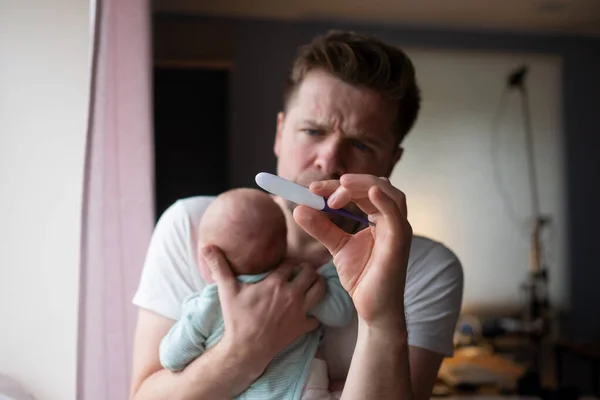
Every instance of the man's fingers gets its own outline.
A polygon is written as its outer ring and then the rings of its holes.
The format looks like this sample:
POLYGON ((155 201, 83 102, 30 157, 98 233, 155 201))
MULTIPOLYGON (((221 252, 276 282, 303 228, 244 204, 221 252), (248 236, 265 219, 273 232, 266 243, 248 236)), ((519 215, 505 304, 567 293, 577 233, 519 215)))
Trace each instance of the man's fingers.
POLYGON ((349 190, 342 186, 340 186, 329 196, 327 202, 329 207, 333 209, 337 209, 343 207, 351 201, 353 200, 353 194, 349 190))
POLYGON ((396 203, 397 206, 403 216, 407 217, 406 197, 403 192, 392 186, 387 178, 379 178, 371 175, 353 174, 346 174, 341 177, 340 181, 342 186, 351 192, 354 198, 358 198, 363 199, 368 197, 368 192, 373 186, 377 186, 379 188, 396 203))
POLYGON ((326 181, 313 182, 309 187, 312 192, 320 196, 328 198, 327 204, 330 208, 337 209, 344 207, 352 201, 356 203, 366 214, 377 211, 370 203, 365 205, 365 202, 369 202, 367 191, 359 193, 352 192, 342 186, 339 180, 328 180, 326 181))
POLYGON ((368 197, 368 193, 367 193, 365 198, 359 199, 360 200, 355 200, 354 202, 358 207, 363 212, 367 215, 373 214, 379 211, 378 210, 374 205, 373 205, 371 201, 368 197))
POLYGON ((287 282, 290 278, 293 272, 294 268, 294 264, 290 262, 284 262, 276 268, 269 274, 265 280, 276 280, 281 283, 287 282))
POLYGON ((389 196, 378 186, 373 186, 369 191, 369 198, 379 211, 381 215, 376 219, 384 218, 393 230, 399 229, 399 224, 400 218, 403 218, 399 209, 395 201, 389 196))
POLYGON ((318 195, 328 198, 327 203, 328 206, 333 209, 337 209, 345 207, 351 202, 355 203, 358 208, 368 215, 377 211, 368 198, 368 194, 366 191, 359 195, 348 190, 348 189, 341 185, 339 180, 328 180, 330 181, 314 182, 309 186, 312 192, 318 195))
POLYGON ((404 193, 394 187, 386 177, 377 177, 372 175, 362 174, 345 174, 338 180, 332 180, 313 182, 309 187, 312 192, 318 195, 323 196, 328 198, 328 206, 335 209, 345 207, 348 203, 353 202, 366 214, 372 214, 378 211, 370 201, 368 192, 371 187, 376 186, 380 188, 390 197, 395 201, 402 215, 406 217, 406 201, 404 193))
POLYGON ((304 264, 299 266, 300 270, 299 274, 294 278, 292 285, 301 293, 305 293, 313 284, 318 277, 318 275, 314 269, 304 264))
POLYGON ((309 189, 314 193, 320 196, 329 197, 340 185, 340 180, 326 180, 324 181, 320 181, 314 182, 309 185, 309 189))
POLYGON ((338 251, 339 251, 350 238, 350 234, 346 233, 329 220, 325 215, 318 211, 304 206, 299 206, 295 208, 293 215, 295 220, 306 232, 324 245, 334 257, 338 251))
POLYGON ((239 285, 234 275, 226 258, 220 249, 213 245, 208 245, 200 249, 200 256, 216 282, 219 288, 219 291, 228 296, 236 293, 239 289, 239 285))
POLYGON ((320 276, 315 280, 306 293, 304 301, 304 306, 305 312, 307 312, 317 305, 323 298, 325 294, 325 286, 324 279, 320 276))

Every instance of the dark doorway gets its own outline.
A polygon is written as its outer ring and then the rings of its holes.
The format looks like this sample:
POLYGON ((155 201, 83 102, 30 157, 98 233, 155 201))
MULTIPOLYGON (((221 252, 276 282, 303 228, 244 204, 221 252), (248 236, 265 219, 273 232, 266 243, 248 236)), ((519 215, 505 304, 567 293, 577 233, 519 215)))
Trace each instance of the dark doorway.
POLYGON ((155 67, 154 72, 154 124, 155 146, 155 190, 156 220, 176 200, 187 197, 201 195, 218 195, 229 188, 228 114, 229 70, 203 69, 167 68, 155 67))

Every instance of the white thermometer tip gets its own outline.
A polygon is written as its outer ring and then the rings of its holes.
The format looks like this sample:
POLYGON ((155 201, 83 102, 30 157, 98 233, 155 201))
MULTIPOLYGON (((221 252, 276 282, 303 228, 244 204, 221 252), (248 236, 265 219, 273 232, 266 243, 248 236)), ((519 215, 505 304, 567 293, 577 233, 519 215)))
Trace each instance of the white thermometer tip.
POLYGON ((323 210, 327 206, 324 198, 313 193, 307 188, 273 174, 262 172, 256 175, 255 180, 258 186, 271 193, 298 204, 310 207, 317 210, 323 210))

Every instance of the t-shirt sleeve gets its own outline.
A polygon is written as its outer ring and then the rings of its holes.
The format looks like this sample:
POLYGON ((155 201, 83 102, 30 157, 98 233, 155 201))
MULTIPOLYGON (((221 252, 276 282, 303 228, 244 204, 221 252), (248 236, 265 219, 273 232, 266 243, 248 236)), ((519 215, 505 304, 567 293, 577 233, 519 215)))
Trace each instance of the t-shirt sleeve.
POLYGON ((152 236, 143 268, 138 288, 132 302, 138 306, 177 321, 181 315, 182 304, 186 298, 199 289, 195 277, 194 270, 197 269, 192 246, 192 231, 190 217, 180 200, 168 208, 159 219, 152 236))
POLYGON ((409 345, 424 348, 448 356, 452 356, 454 350, 453 339, 457 321, 461 310, 463 290, 463 273, 461 264, 457 257, 449 249, 437 243, 431 251, 425 253, 423 257, 407 275, 407 280, 412 280, 411 284, 407 284, 405 295, 405 310, 409 345))

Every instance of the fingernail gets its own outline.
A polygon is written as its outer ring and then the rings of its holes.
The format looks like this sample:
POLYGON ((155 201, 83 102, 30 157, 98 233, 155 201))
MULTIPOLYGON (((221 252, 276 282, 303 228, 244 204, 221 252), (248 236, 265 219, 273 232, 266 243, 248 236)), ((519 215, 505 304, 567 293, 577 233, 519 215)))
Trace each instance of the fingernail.
POLYGON ((315 182, 311 183, 311 189, 316 190, 317 190, 323 187, 323 183, 321 182, 315 182))
POLYGON ((337 194, 335 193, 333 194, 329 197, 327 202, 329 206, 330 205, 333 204, 337 198, 337 194))

